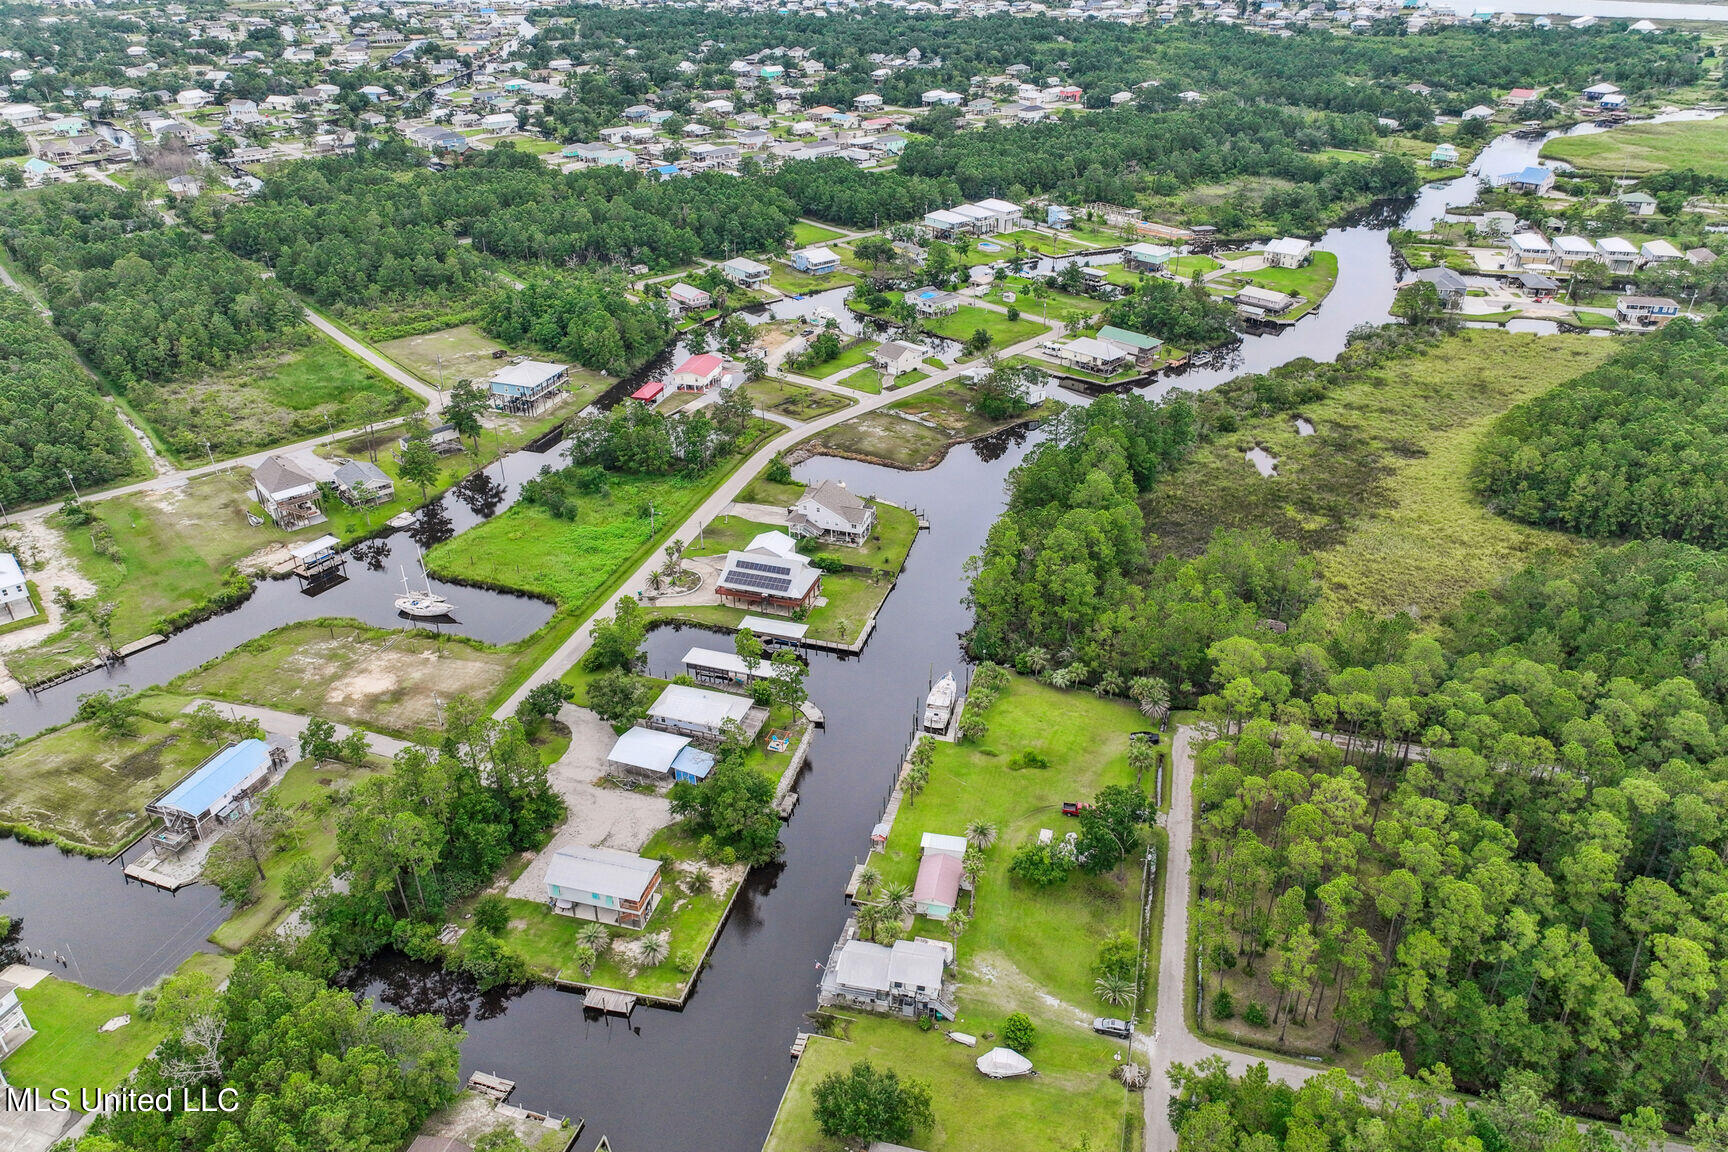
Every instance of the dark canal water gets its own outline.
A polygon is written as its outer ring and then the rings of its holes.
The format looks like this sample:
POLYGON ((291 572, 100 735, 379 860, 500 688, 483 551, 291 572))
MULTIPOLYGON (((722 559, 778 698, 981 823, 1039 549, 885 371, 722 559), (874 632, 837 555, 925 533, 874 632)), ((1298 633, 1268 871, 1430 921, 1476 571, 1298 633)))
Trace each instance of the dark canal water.
MULTIPOLYGON (((788 1046, 815 999, 819 969, 846 916, 841 892, 854 861, 864 854, 929 680, 963 664, 957 635, 967 626, 962 565, 978 549, 1004 501, 1003 482, 1039 434, 1025 429, 957 449, 937 468, 914 474, 822 457, 797 468, 800 479, 843 479, 853 490, 924 509, 934 529, 921 535, 861 657, 812 654, 809 693, 828 718, 797 788, 802 801, 783 831, 783 862, 752 873, 691 1001, 681 1012, 639 1008, 629 1022, 584 1016, 579 998, 547 989, 485 997, 439 970, 386 958, 356 976, 355 987, 402 1011, 437 1011, 468 1029, 464 1069, 493 1071, 519 1082, 516 1103, 588 1119, 580 1150, 589 1152, 603 1133, 620 1152, 756 1152, 789 1076, 788 1046)), ((67 974, 106 988, 136 988, 191 953, 221 918, 210 889, 192 888, 176 897, 124 885, 116 868, 0 841, 0 887, 13 890, 6 911, 24 917, 26 945, 72 953, 80 968, 67 974)), ((1247 336, 1227 360, 1154 382, 1151 391, 1208 388, 1243 371, 1266 371, 1299 356, 1333 358, 1353 326, 1386 321, 1396 276, 1385 229, 1394 222, 1423 228, 1476 196, 1477 178, 1429 187, 1401 210, 1328 232, 1319 245, 1339 255, 1339 283, 1321 310, 1281 335, 1247 336)), ((69 717, 77 693, 111 682, 158 684, 282 623, 331 614, 393 625, 398 563, 413 563, 410 533, 398 533, 380 572, 351 561, 351 581, 317 598, 304 597, 292 582, 266 585, 239 611, 199 626, 132 660, 111 678, 88 677, 67 688, 0 707, 0 728, 29 733, 69 717)), ((526 452, 505 459, 500 491, 447 497, 418 534, 427 545, 502 509, 551 454, 526 452)), ((445 590, 461 607, 454 629, 497 642, 535 630, 551 611, 542 603, 464 589, 445 590)), ((1540 142, 1502 138, 1487 149, 1477 168, 1490 176, 1533 162, 1540 142)), ((701 630, 661 630, 648 639, 650 665, 669 671, 701 630)), ((776 315, 807 315, 818 306, 852 324, 836 293, 774 306, 776 315)))

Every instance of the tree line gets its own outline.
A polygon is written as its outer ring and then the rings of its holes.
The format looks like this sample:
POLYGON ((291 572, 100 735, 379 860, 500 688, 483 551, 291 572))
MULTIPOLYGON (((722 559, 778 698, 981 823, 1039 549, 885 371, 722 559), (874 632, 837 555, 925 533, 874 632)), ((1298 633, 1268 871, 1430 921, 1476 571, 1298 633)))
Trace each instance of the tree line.
POLYGON ((1597 537, 1665 537, 1716 549, 1728 544, 1728 413, 1719 400, 1728 375, 1728 319, 1718 317, 1702 325, 1678 319, 1661 332, 1637 341, 1594 370, 1523 403, 1502 416, 1481 448, 1472 472, 1479 491, 1495 510, 1514 519, 1597 537))
POLYGON ((169 225, 135 193, 92 183, 53 188, 31 198, 10 197, 0 209, 0 243, 41 286, 59 328, 105 378, 123 391, 140 382, 165 381, 223 364, 304 335, 302 308, 292 294, 190 230, 169 225))
POLYGON ((867 172, 841 157, 783 163, 766 176, 766 182, 791 198, 802 213, 845 226, 870 228, 918 219, 931 210, 953 207, 963 199, 958 185, 951 178, 926 178, 907 175, 896 170, 867 172))
POLYGON ((84 372, 65 343, 19 293, 5 292, 0 293, 0 502, 11 507, 54 500, 68 492, 68 472, 80 487, 95 487, 130 476, 137 470, 136 449, 110 406, 101 400, 94 381, 84 372))

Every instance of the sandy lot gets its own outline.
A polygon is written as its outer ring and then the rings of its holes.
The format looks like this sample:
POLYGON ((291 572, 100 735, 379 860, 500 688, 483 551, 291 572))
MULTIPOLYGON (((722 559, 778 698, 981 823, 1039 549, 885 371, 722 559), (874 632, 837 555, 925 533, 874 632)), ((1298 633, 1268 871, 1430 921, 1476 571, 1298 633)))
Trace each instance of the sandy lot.
POLYGON ((538 901, 545 897, 544 876, 553 853, 574 846, 602 846, 625 851, 638 851, 656 831, 672 821, 669 803, 663 796, 593 786, 605 772, 605 758, 616 738, 610 727, 586 709, 565 705, 557 717, 570 728, 572 739, 568 750, 550 769, 551 783, 568 805, 569 818, 547 847, 508 888, 509 897, 538 901))
POLYGON ((18 547, 20 563, 26 568, 26 576, 36 583, 45 603, 37 606, 46 609, 46 620, 39 626, 23 629, 0 636, 0 652, 19 650, 33 646, 59 627, 61 611, 52 600, 53 587, 66 587, 78 598, 94 594, 96 588, 73 563, 65 552, 61 534, 38 519, 15 520, 4 533, 18 547), (44 565, 35 571, 34 564, 44 565))

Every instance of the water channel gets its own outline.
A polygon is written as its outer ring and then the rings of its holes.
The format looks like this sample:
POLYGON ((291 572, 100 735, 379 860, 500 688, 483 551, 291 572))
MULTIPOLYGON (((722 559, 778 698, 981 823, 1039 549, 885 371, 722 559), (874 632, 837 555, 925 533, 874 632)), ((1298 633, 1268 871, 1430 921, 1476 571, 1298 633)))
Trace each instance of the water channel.
MULTIPOLYGON (((980 547, 1003 502, 1003 482, 1039 436, 1024 427, 958 448, 931 471, 906 472, 821 456, 797 467, 800 480, 841 479, 853 490, 922 509, 933 529, 921 535, 861 657, 813 654, 808 690, 828 718, 797 788, 802 801, 783 831, 783 862, 752 873, 688 1006, 681 1011, 638 1008, 628 1022, 584 1014, 580 998, 545 988, 483 996, 440 970, 394 958, 379 959, 353 978, 354 987, 401 1011, 436 1011, 467 1028, 463 1070, 490 1070, 519 1082, 515 1102, 589 1120, 579 1148, 588 1152, 604 1132, 614 1147, 652 1152, 756 1152, 789 1077, 788 1046, 814 1002, 820 967, 845 919, 844 882, 868 842, 929 681, 962 665, 959 635, 967 625, 962 566, 980 547)), ((0 886, 14 892, 6 911, 23 917, 25 945, 72 952, 80 967, 67 975, 108 988, 135 988, 194 951, 222 916, 208 888, 186 888, 176 897, 122 883, 118 868, 0 841, 0 886)), ((1387 226, 1425 227, 1476 196, 1477 177, 1424 188, 1399 215, 1330 230, 1318 245, 1339 255, 1338 285, 1320 310, 1280 335, 1247 336, 1229 361, 1157 381, 1149 391, 1208 388, 1242 371, 1264 371, 1300 356, 1331 359, 1357 324, 1385 322, 1396 281, 1387 226)), ((404 533, 390 539, 395 552, 378 573, 351 561, 349 584, 317 598, 304 597, 292 582, 267 584, 242 609, 190 630, 131 660, 109 679, 139 688, 159 683, 281 623, 331 614, 387 624, 404 533)), ((457 589, 462 630, 489 640, 512 640, 537 628, 549 610, 538 602, 457 589)), ((439 503, 448 525, 419 526, 426 543, 471 525, 510 503, 520 483, 552 458, 549 450, 506 457, 496 496, 471 505, 452 495, 439 503)), ((68 692, 19 699, 0 709, 0 727, 28 733, 67 718, 74 696, 106 682, 92 675, 68 692)), ((668 674, 692 642, 727 649, 730 640, 691 629, 662 629, 648 638, 650 668, 668 674)), ((1540 142, 1502 137, 1484 150, 1476 170, 1495 175, 1534 162, 1540 142)), ((848 316, 819 297, 808 303, 848 316)))

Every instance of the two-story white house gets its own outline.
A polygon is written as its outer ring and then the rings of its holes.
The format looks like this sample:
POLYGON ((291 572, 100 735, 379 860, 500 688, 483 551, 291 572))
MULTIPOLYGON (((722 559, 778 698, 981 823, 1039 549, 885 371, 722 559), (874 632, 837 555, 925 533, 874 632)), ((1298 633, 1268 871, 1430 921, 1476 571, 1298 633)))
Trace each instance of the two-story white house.
POLYGON ((793 535, 856 545, 866 542, 874 525, 876 516, 876 508, 849 491, 842 482, 823 480, 808 487, 788 511, 789 532, 793 535))

